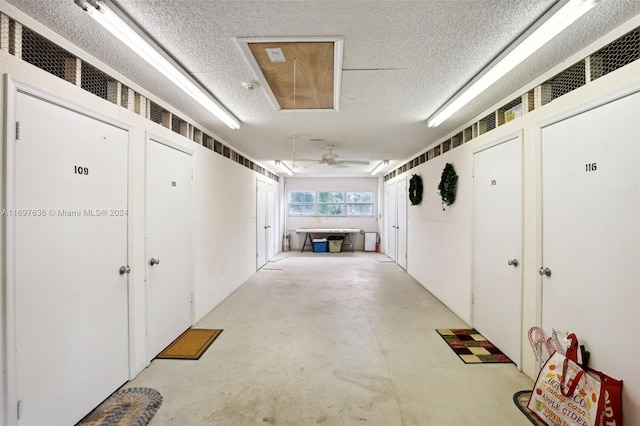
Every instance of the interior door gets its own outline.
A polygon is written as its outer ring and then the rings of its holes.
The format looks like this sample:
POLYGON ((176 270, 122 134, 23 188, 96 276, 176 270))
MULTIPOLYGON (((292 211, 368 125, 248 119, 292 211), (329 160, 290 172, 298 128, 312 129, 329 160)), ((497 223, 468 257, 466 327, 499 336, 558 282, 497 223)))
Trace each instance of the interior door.
POLYGON ((397 191, 396 195, 397 205, 396 234, 397 232, 397 264, 406 270, 407 266, 407 237, 408 233, 407 226, 408 223, 407 218, 407 179, 403 179, 397 182, 397 191))
POLYGON ((272 259, 276 255, 275 220, 276 217, 275 202, 276 189, 274 184, 270 183, 268 185, 267 216, 267 226, 268 230, 267 235, 267 261, 272 259))
POLYGON ((257 261, 257 269, 259 269, 265 265, 266 261, 267 227, 267 197, 266 182, 257 179, 257 189, 256 193, 257 195, 256 206, 257 210, 256 215, 256 239, 257 261))
POLYGON ((191 267, 191 208, 192 186, 192 159, 190 155, 154 140, 148 140, 147 147, 147 283, 146 289, 147 299, 147 358, 152 359, 192 324, 192 293, 193 289, 191 267))
POLYGON ((636 93, 541 128, 543 204, 543 249, 541 270, 542 276, 542 325, 548 335, 553 327, 560 332, 573 331, 591 353, 591 366, 623 381, 624 424, 640 424, 640 370, 637 363, 640 358, 640 312, 638 305, 640 298, 640 235, 639 186, 640 94, 636 93))
POLYGON ((19 407, 19 425, 74 424, 128 379, 128 276, 125 272, 127 264, 127 221, 128 131, 18 91, 16 99, 16 117, 20 125, 20 137, 15 143, 15 169, 14 192, 14 247, 8 247, 14 254, 15 324, 16 388, 19 407))
POLYGON ((387 216, 387 230, 386 234, 387 244, 387 251, 386 253, 388 257, 395 261, 396 259, 396 251, 397 231, 396 227, 397 219, 396 182, 387 185, 387 202, 386 206, 387 216))
POLYGON ((522 279, 521 267, 522 253, 522 149, 520 136, 474 154, 474 276, 473 299, 473 326, 498 347, 519 366, 521 357, 522 279))

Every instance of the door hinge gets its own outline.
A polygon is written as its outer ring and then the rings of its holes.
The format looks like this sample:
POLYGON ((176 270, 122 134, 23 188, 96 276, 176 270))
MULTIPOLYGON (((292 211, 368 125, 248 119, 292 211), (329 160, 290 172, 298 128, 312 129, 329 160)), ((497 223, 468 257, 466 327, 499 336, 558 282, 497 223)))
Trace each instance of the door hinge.
POLYGON ((194 177, 194 171, 192 168, 191 173, 191 179, 195 178, 194 177))
POLYGON ((21 415, 22 400, 18 400, 17 403, 17 419, 20 419, 21 415))
POLYGON ((16 140, 20 140, 21 136, 20 132, 21 128, 20 123, 19 121, 16 121, 15 134, 15 138, 16 140))
POLYGON ((471 297, 471 301, 472 305, 475 303, 474 296, 473 294, 471 297))

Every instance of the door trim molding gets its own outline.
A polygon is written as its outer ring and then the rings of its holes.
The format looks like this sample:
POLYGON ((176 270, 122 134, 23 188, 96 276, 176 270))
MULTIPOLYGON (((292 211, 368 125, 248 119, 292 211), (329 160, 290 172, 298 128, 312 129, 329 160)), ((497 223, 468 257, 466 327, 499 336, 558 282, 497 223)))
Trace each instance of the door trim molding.
MULTIPOLYGON (((127 149, 128 154, 127 163, 128 172, 127 183, 127 264, 132 264, 131 251, 133 240, 132 218, 134 214, 133 209, 132 161, 133 155, 133 126, 114 119, 76 103, 69 101, 38 86, 7 74, 4 79, 6 93, 4 97, 6 108, 4 136, 5 144, 4 173, 4 209, 15 209, 15 196, 16 126, 11 124, 16 122, 17 96, 21 93, 126 131, 128 132, 127 149)), ((4 274, 3 278, 5 312, 0 321, 3 331, 2 349, 3 366, 6 372, 6 383, 1 390, 4 418, 0 419, 6 424, 18 424, 17 413, 13 407, 17 407, 17 357, 15 352, 17 341, 16 331, 15 246, 16 242, 15 231, 15 219, 9 215, 4 220, 4 274)), ((134 293, 134 286, 129 274, 127 278, 128 320, 128 379, 135 377, 135 350, 134 317, 130 308, 134 293)))
MULTIPOLYGON (((190 203, 189 210, 189 260, 189 271, 187 279, 190 288, 191 298, 191 318, 190 322, 192 326, 196 324, 195 293, 195 259, 194 255, 195 251, 194 226, 194 216, 195 212, 194 205, 195 201, 194 190, 195 171, 194 158, 195 150, 164 138, 152 132, 145 131, 145 143, 144 156, 145 160, 144 189, 145 208, 144 227, 144 282, 147 283, 149 279, 149 265, 147 261, 149 258, 148 238, 149 234, 149 222, 148 218, 149 194, 147 185, 149 168, 148 165, 149 145, 152 143, 157 143, 173 149, 191 157, 191 168, 192 174, 190 203)), ((149 342, 147 335, 148 325, 148 317, 147 313, 148 303, 148 287, 145 286, 144 296, 145 300, 144 305, 145 314, 144 331, 144 358, 145 366, 149 366, 153 358, 150 359, 148 354, 149 342)))
MULTIPOLYGON (((265 243, 263 248, 264 252, 265 262, 263 265, 259 265, 259 251, 258 236, 259 230, 258 228, 260 207, 258 202, 259 188, 260 183, 264 184, 265 196, 265 213, 268 218, 268 184, 267 180, 259 176, 256 176, 255 184, 256 192, 255 200, 256 202, 256 230, 255 228, 256 236, 256 243, 255 247, 256 251, 256 272, 258 271, 268 263, 267 259, 268 255, 267 241, 268 239, 265 231, 265 243)), ((265 227, 267 222, 267 218, 265 218, 265 227)))
MULTIPOLYGON (((524 157, 524 130, 520 129, 476 147, 472 151, 473 158, 472 162, 473 166, 473 183, 474 189, 473 193, 472 214, 473 219, 472 224, 471 238, 473 251, 473 259, 471 263, 471 293, 469 302, 470 306, 470 311, 471 325, 475 327, 475 313, 473 299, 475 295, 476 286, 475 277, 475 253, 476 231, 476 219, 475 221, 476 207, 475 176, 475 155, 508 142, 516 140, 520 148, 520 194, 518 202, 520 203, 520 215, 519 219, 520 237, 519 257, 523 266, 524 262, 524 157)), ((522 265, 519 270, 520 284, 520 309, 519 328, 521 331, 519 335, 519 359, 514 361, 519 371, 522 371, 523 359, 523 337, 522 330, 524 310, 524 268, 522 265)))
MULTIPOLYGON (((543 284, 544 280, 543 277, 537 274, 537 270, 543 263, 543 177, 542 150, 542 133, 543 129, 552 125, 576 116, 634 94, 640 92, 640 82, 636 82, 576 106, 545 120, 542 120, 534 125, 535 143, 535 168, 537 176, 536 183, 536 248, 535 252, 536 262, 535 275, 536 273, 536 290, 535 325, 542 328, 542 310, 543 284)), ((536 361, 536 372, 542 368, 541 362, 536 361)))
POLYGON ((193 156, 197 152, 193 149, 176 142, 171 141, 157 134, 147 131, 145 133, 145 156, 147 153, 147 147, 149 142, 153 141, 182 152, 188 155, 193 156))
POLYGON ((522 144, 523 136, 524 131, 521 128, 520 130, 509 133, 503 136, 485 143, 474 148, 470 151, 473 155, 507 142, 519 137, 522 144))
MULTIPOLYGON (((541 136, 541 130, 544 128, 557 123, 581 114, 588 111, 618 100, 625 97, 632 95, 637 92, 640 92, 640 82, 636 82, 611 92, 605 95, 596 98, 588 102, 583 103, 545 120, 539 122, 535 125, 537 136, 541 136)), ((538 138, 536 142, 540 141, 538 138)))

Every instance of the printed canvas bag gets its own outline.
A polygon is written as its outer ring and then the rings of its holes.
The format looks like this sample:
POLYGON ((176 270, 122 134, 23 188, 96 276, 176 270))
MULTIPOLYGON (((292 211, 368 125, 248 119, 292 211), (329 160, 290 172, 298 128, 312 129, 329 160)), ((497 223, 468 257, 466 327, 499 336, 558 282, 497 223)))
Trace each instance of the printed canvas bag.
POLYGON ((547 361, 538 375, 532 394, 528 403, 528 408, 538 417, 549 425, 559 426, 564 425, 599 426, 598 410, 601 399, 601 382, 584 371, 580 366, 556 351, 547 361))

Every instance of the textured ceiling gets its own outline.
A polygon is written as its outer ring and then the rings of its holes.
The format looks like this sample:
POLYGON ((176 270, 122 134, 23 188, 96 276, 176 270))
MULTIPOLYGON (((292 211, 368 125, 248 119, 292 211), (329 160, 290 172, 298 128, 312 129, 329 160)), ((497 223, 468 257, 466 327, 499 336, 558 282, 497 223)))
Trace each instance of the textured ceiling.
POLYGON ((636 0, 601 0, 590 12, 439 127, 429 129, 424 121, 554 4, 554 0, 375 0, 326 1, 322 0, 224 0, 118 0, 118 5, 219 99, 241 122, 240 130, 232 130, 193 103, 181 92, 98 25, 70 0, 4 0, 23 11, 205 126, 218 136, 244 153, 268 166, 276 159, 292 160, 293 112, 275 111, 262 88, 247 92, 242 85, 243 81, 256 78, 235 39, 240 37, 344 36, 344 49, 340 111, 295 113, 297 158, 321 158, 327 144, 333 144, 340 158, 372 161, 369 167, 332 168, 328 166, 309 166, 303 173, 349 174, 366 172, 383 159, 403 161, 448 135, 464 123, 627 20, 640 13, 640 2, 636 0))

